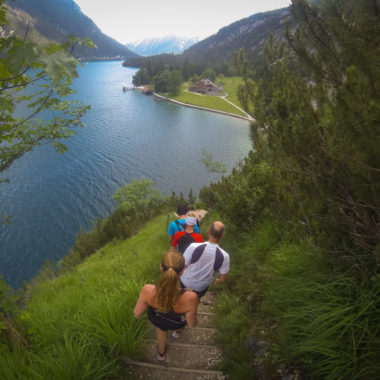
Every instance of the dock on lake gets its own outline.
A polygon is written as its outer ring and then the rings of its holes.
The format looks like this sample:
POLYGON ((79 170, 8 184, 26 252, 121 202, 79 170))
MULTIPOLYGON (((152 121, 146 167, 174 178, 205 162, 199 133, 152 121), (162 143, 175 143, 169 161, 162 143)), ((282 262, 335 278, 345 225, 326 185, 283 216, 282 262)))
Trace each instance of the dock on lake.
POLYGON ((141 92, 146 95, 151 95, 153 94, 153 90, 148 87, 142 86, 132 86, 128 87, 125 83, 122 83, 122 88, 123 92, 125 92, 131 90, 136 90, 141 92))

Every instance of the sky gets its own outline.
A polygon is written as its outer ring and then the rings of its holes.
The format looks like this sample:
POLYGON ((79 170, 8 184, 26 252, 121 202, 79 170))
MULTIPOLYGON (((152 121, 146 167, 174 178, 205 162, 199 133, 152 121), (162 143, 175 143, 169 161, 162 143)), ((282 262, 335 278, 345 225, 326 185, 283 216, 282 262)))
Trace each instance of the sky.
POLYGON ((84 14, 91 18, 104 33, 122 43, 130 42, 150 38, 169 36, 205 38, 215 33, 221 28, 241 19, 257 13, 285 7, 290 4, 291 0, 133 0, 74 0, 79 6, 84 14))

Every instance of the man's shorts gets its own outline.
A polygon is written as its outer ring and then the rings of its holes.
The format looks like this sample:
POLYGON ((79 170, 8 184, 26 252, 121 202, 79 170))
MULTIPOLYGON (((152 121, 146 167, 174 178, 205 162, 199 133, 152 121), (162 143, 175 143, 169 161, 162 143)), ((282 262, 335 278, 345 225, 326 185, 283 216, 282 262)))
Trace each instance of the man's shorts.
MULTIPOLYGON (((201 291, 197 291, 192 289, 191 290, 196 293, 199 299, 205 295, 209 287, 205 288, 205 289, 201 291)), ((180 281, 181 285, 181 288, 186 289, 187 287, 181 282, 183 281, 180 281)))

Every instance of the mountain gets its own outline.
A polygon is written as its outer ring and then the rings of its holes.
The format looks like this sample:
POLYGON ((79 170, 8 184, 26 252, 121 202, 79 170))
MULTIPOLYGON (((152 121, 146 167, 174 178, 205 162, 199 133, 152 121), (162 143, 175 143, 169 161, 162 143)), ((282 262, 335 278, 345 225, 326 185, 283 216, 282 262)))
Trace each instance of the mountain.
POLYGON ((232 59, 234 52, 241 48, 245 49, 247 56, 253 56, 258 53, 262 52, 265 43, 271 33, 278 39, 282 38, 285 28, 286 22, 290 17, 290 8, 283 8, 276 10, 256 14, 233 23, 221 29, 215 34, 195 44, 183 53, 184 57, 211 62, 222 61, 226 62, 232 59))
POLYGON ((217 33, 195 44, 186 50, 181 54, 176 55, 170 54, 166 54, 128 59, 123 63, 124 66, 135 67, 149 67, 151 71, 153 67, 158 68, 167 65, 185 70, 182 66, 195 66, 195 61, 202 71, 208 66, 219 65, 219 70, 224 66, 228 66, 234 57, 234 53, 241 48, 245 49, 246 55, 249 60, 251 66, 262 67, 263 53, 265 43, 272 33, 277 41, 281 40, 284 36, 287 21, 289 21, 292 28, 293 20, 290 13, 290 8, 280 9, 256 14, 240 20, 220 29, 217 33))
POLYGON ((177 54, 181 53, 199 41, 199 38, 181 38, 173 36, 166 36, 168 37, 146 39, 127 43, 125 46, 131 50, 143 56, 154 55, 165 53, 170 53, 177 54))
POLYGON ((74 56, 80 59, 96 60, 99 59, 126 59, 136 57, 139 55, 131 51, 125 46, 101 32, 101 31, 92 20, 82 13, 79 6, 72 0, 20 0, 12 1, 8 0, 7 5, 9 10, 7 17, 10 23, 10 27, 18 36, 23 37, 28 29, 27 38, 41 43, 45 43, 55 41, 60 43, 66 40, 68 35, 73 35, 83 38, 88 37, 93 40, 97 48, 76 47, 74 51, 74 56), (29 22, 29 30, 27 26, 29 22))

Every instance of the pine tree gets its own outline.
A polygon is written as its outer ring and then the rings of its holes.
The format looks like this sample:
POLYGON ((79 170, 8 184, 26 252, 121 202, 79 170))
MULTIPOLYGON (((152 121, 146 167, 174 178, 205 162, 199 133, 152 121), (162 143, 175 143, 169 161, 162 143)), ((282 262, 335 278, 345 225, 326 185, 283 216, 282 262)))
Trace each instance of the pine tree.
MULTIPOLYGON (((338 246, 360 253, 368 260, 368 253, 373 253, 380 240, 379 224, 380 220, 379 136, 380 106, 380 58, 379 7, 377 1, 365 0, 327 0, 321 5, 310 5, 306 0, 294 0, 291 5, 297 28, 287 30, 288 45, 276 45, 272 38, 266 46, 266 54, 269 60, 268 75, 261 81, 259 94, 255 101, 255 114, 256 122, 252 130, 258 154, 279 170, 278 186, 285 201, 282 211, 290 215, 297 214, 307 229, 321 244, 338 251, 338 246)), ((374 255, 368 261, 373 263, 374 255)))
POLYGON ((193 193, 193 189, 191 188, 190 188, 188 196, 188 201, 190 204, 194 204, 196 200, 196 199, 193 193))
POLYGON ((256 91, 256 86, 254 82, 250 77, 252 76, 252 72, 250 71, 248 61, 246 57, 245 51, 242 47, 240 50, 235 53, 233 63, 235 69, 242 78, 244 83, 238 87, 238 93, 237 93, 239 100, 243 107, 246 112, 252 115, 254 111, 252 107, 253 101, 256 91))

